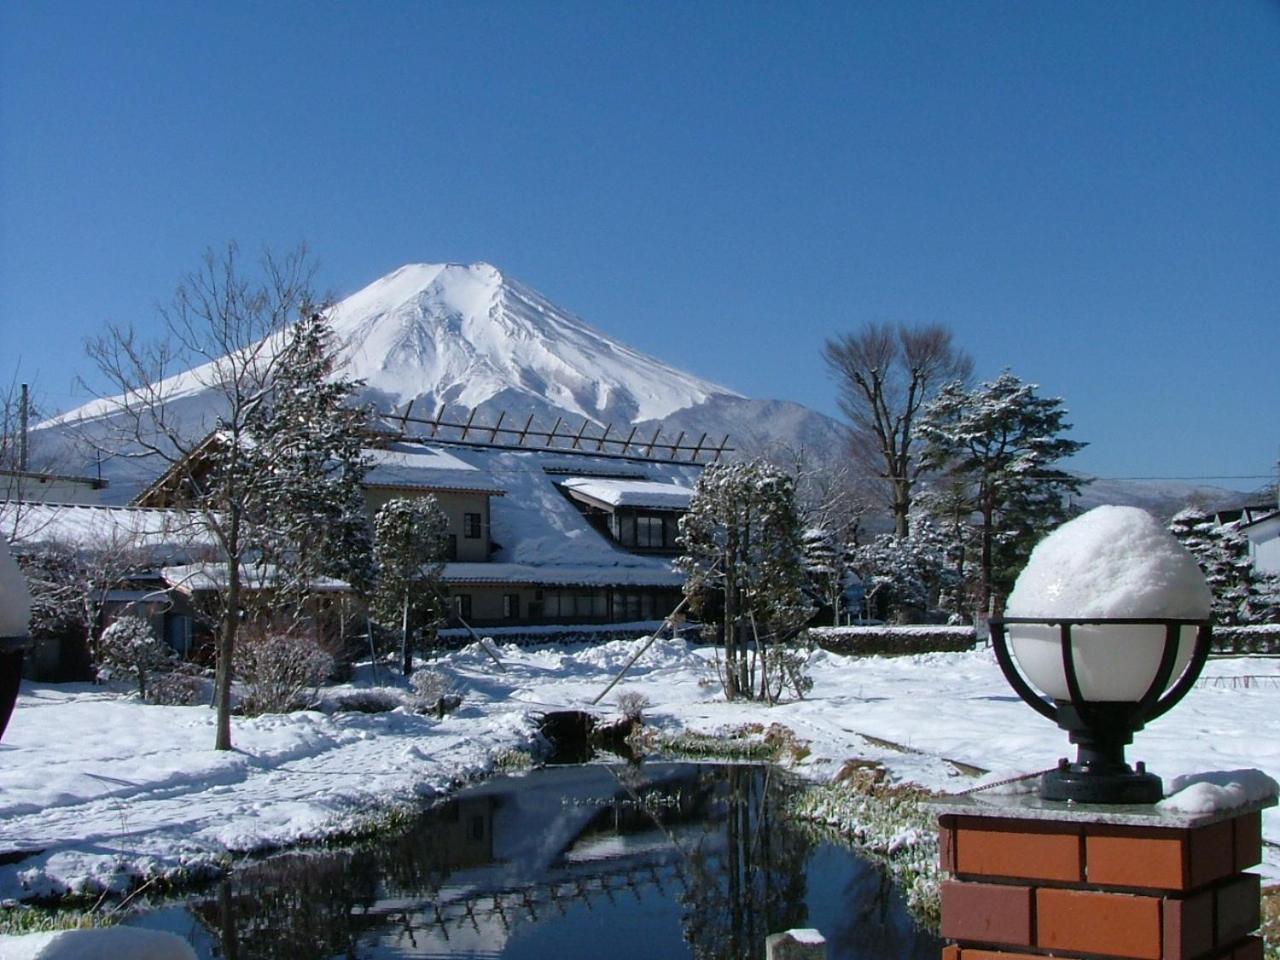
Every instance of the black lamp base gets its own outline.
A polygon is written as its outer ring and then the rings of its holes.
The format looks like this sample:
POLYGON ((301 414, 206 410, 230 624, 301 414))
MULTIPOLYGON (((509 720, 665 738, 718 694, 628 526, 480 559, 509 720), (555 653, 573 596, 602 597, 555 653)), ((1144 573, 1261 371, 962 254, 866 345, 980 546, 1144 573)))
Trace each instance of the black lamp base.
POLYGON ((1141 763, 1136 772, 1125 764, 1102 770, 1079 764, 1070 764, 1063 760, 1057 769, 1044 774, 1041 780, 1040 797, 1045 800, 1095 804, 1130 804, 1141 805, 1158 803, 1163 797, 1163 786, 1160 777, 1145 771, 1141 763))

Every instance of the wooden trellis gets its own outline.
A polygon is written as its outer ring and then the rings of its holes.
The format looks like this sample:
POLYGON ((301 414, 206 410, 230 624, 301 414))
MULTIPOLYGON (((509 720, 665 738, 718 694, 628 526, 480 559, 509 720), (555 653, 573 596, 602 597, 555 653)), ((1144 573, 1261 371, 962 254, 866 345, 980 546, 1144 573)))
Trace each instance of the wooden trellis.
POLYGON ((386 422, 398 424, 403 437, 408 440, 429 439, 440 442, 477 443, 514 448, 536 448, 584 452, 621 458, 658 460, 670 462, 708 463, 717 462, 727 453, 732 453, 727 433, 719 443, 708 443, 708 433, 703 432, 696 443, 686 442, 687 431, 680 431, 674 441, 664 438, 659 426, 651 436, 637 435, 640 428, 633 426, 625 436, 612 434, 613 424, 606 424, 601 429, 586 417, 576 431, 561 417, 557 417, 550 430, 536 429, 532 413, 521 426, 507 425, 506 412, 500 411, 495 421, 488 425, 476 422, 478 410, 473 407, 464 421, 446 418, 446 405, 442 404, 434 416, 424 417, 413 416, 414 400, 401 412, 392 411, 380 414, 386 422), (422 429, 411 432, 410 424, 422 429))

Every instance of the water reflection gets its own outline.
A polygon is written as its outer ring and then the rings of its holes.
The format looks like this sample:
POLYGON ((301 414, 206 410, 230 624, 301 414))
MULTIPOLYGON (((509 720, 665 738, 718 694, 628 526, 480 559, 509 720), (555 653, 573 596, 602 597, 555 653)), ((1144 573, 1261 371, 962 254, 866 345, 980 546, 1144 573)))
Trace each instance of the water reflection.
POLYGON ((900 900, 878 870, 841 848, 820 842, 785 822, 778 809, 789 786, 767 766, 650 764, 549 768, 521 778, 502 778, 472 789, 427 815, 410 830, 356 849, 280 855, 237 870, 215 890, 187 902, 205 934, 192 938, 200 956, 247 960, 344 958, 531 957, 687 957, 723 960, 762 958, 767 934, 799 925, 817 927, 828 937, 830 958, 936 958, 941 943, 913 926, 900 900))

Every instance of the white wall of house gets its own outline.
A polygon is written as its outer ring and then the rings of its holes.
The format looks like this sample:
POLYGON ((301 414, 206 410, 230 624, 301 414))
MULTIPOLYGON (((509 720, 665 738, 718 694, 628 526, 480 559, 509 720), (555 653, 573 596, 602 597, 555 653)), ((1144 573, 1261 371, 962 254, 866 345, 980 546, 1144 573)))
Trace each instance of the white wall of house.
POLYGON ((1280 512, 1248 526, 1244 531, 1248 537, 1250 546, 1250 554, 1255 570, 1280 575, 1280 512))
POLYGON ((383 505, 393 498, 413 498, 431 494, 436 498, 448 521, 447 533, 456 538, 457 550, 455 560, 466 562, 482 562, 489 559, 490 530, 490 495, 481 493, 440 490, 427 490, 370 486, 365 488, 366 506, 371 519, 383 505))

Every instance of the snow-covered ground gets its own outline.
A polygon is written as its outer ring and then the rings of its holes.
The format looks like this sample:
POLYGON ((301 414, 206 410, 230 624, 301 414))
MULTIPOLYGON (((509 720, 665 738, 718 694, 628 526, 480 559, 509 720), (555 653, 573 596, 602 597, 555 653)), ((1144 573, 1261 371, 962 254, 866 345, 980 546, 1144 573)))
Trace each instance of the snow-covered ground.
MULTIPOLYGON (((213 713, 205 707, 155 707, 87 685, 23 684, 19 705, 0 745, 0 852, 40 851, 0 869, 0 899, 127 884, 134 876, 211 866, 237 853, 297 842, 352 827, 379 804, 432 796, 491 769, 497 757, 534 739, 534 714, 548 709, 584 709, 638 648, 636 642, 618 641, 585 649, 499 647, 505 673, 476 645, 453 654, 438 663, 464 693, 463 707, 441 721, 402 710, 381 714, 309 712, 234 720, 234 753, 214 752, 213 713)), ((816 686, 806 700, 772 707, 723 701, 709 649, 665 639, 655 643, 597 709, 607 713, 620 692, 640 692, 650 700, 646 721, 664 728, 709 731, 751 723, 783 723, 811 746, 798 771, 815 781, 829 779, 850 756, 880 760, 898 777, 949 792, 974 785, 950 760, 1004 774, 1043 769, 1068 752, 1066 736, 1019 701, 1002 678, 990 652, 854 659, 819 652, 810 663, 816 686)), ((1178 708, 1139 734, 1130 755, 1163 776, 1255 768, 1280 778, 1280 661, 1248 658, 1210 661, 1201 683, 1178 708)), ((1267 880, 1280 880, 1280 817, 1274 809, 1264 814, 1267 880)))

